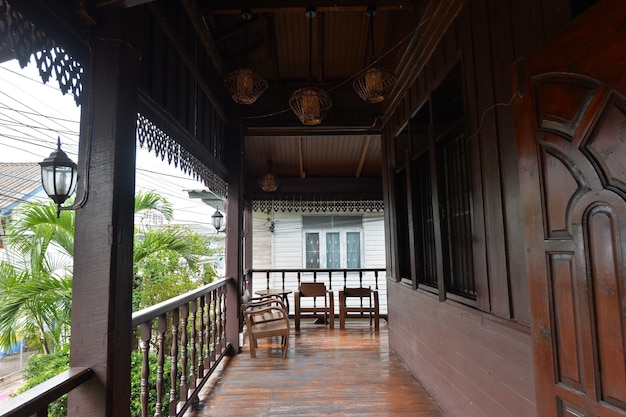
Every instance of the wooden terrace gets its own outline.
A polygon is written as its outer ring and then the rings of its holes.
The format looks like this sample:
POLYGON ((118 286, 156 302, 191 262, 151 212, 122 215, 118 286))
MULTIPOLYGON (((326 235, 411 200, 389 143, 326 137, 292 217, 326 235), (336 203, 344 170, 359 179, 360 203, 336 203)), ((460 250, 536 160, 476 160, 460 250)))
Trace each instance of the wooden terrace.
POLYGON ((371 329, 367 319, 348 319, 345 330, 330 330, 327 326, 314 324, 313 319, 303 320, 301 332, 291 332, 287 359, 282 359, 278 339, 264 339, 260 341, 256 359, 250 358, 248 339, 244 339, 241 354, 226 359, 200 394, 201 408, 191 413, 191 417, 228 416, 246 417, 253 416, 310 416, 314 415, 353 416, 392 416, 441 417, 446 416, 439 407, 388 347, 387 321, 382 320, 379 333, 371 329))

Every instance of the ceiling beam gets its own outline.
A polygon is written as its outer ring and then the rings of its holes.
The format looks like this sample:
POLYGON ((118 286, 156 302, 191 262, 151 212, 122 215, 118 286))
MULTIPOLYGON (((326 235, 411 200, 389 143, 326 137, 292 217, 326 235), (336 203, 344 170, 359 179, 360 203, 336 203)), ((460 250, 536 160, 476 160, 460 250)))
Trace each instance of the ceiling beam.
POLYGON ((306 178, 306 173, 304 169, 303 151, 302 142, 302 137, 298 137, 298 144, 299 164, 300 178, 302 179, 306 178))
POLYGON ((98 8, 106 8, 108 7, 118 9, 125 9, 133 7, 139 6, 150 3, 157 0, 100 0, 98 1, 94 1, 93 5, 98 8))
POLYGON ((326 195, 341 196, 342 199, 350 200, 352 196, 367 195, 371 196, 380 194, 380 198, 382 198, 382 177, 354 178, 308 178, 304 179, 296 178, 280 178, 280 184, 277 192, 267 193, 262 191, 256 177, 250 177, 246 179, 245 188, 253 199, 269 199, 287 196, 305 196, 309 195, 322 196, 326 195))
MULTIPOLYGON (((203 13, 210 14, 240 14, 242 9, 246 8, 250 9, 252 13, 305 13, 307 9, 311 5, 310 1, 299 1, 279 0, 267 1, 263 2, 263 6, 254 7, 250 7, 249 2, 244 0, 221 2, 205 0, 199 2, 199 7, 203 13)), ((315 10, 318 12, 343 12, 366 11, 369 4, 377 7, 377 11, 406 10, 412 10, 414 7, 411 0, 385 0, 371 1, 364 5, 363 0, 343 1, 341 6, 338 6, 336 1, 333 0, 315 1, 315 10)))
POLYGON ((219 75, 224 73, 222 58, 216 46, 205 20, 201 16, 196 4, 195 0, 182 0, 183 5, 187 14, 193 25, 195 30, 219 75))
POLYGON ((360 157, 355 177, 360 178, 362 171, 371 140, 372 136, 371 135, 367 135, 364 139, 360 157))

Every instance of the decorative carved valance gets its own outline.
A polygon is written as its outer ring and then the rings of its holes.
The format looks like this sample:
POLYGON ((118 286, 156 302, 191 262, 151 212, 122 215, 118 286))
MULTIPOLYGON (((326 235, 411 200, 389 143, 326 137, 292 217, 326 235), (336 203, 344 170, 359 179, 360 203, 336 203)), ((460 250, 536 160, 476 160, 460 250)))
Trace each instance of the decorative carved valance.
POLYGON ((82 77, 84 70, 80 63, 49 38, 31 22, 23 17, 18 11, 12 8, 7 0, 0 0, 0 49, 13 51, 22 69, 30 62, 31 56, 33 56, 43 82, 47 84, 53 72, 63 94, 72 93, 78 106, 82 103, 83 95, 82 77))
POLYGON ((273 211, 286 212, 327 212, 340 211, 347 212, 384 211, 384 204, 382 200, 336 200, 332 201, 308 199, 294 199, 256 200, 252 200, 252 210, 263 212, 273 211))
POLYGON ((141 147, 145 147, 163 160, 167 159, 168 163, 180 168, 184 172, 190 175, 195 179, 203 182, 214 194, 224 198, 227 198, 227 183, 211 171, 201 162, 152 122, 142 115, 138 113, 137 122, 137 138, 141 147))

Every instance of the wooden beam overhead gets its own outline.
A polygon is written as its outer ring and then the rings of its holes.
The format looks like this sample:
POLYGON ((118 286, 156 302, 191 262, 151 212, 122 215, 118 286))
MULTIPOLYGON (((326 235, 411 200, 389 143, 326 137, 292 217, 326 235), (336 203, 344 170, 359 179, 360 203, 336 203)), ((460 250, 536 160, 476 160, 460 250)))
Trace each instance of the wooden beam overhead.
POLYGON ((303 154, 302 139, 300 136, 298 139, 298 144, 299 164, 300 178, 302 179, 306 178, 306 173, 304 169, 303 154))
MULTIPOLYGON (((249 8, 252 13, 305 13, 307 8, 311 6, 310 2, 304 1, 283 1, 279 0, 263 2, 263 7, 250 7, 249 2, 243 1, 222 2, 208 1, 199 1, 199 7, 203 13, 215 15, 220 14, 240 14, 243 8, 249 8)), ((317 1, 314 8, 318 12, 345 12, 366 11, 368 6, 376 6, 377 10, 381 11, 404 10, 412 10, 414 7, 411 0, 392 0, 388 1, 373 1, 365 4, 361 1, 347 1, 338 6, 336 1, 317 1)))
POLYGON ((223 74, 223 61, 213 39, 205 20, 200 16, 200 12, 197 7, 195 0, 182 0, 182 3, 201 41, 204 46, 207 53, 210 57, 215 67, 218 74, 223 74))
POLYGON ((106 8, 108 7, 120 9, 124 9, 139 6, 153 2, 157 0, 101 0, 94 2, 94 6, 98 8, 106 8))
POLYGON ((371 135, 367 135, 364 139, 360 157, 357 169, 355 176, 356 178, 360 178, 369 147, 369 145, 371 141, 371 135))

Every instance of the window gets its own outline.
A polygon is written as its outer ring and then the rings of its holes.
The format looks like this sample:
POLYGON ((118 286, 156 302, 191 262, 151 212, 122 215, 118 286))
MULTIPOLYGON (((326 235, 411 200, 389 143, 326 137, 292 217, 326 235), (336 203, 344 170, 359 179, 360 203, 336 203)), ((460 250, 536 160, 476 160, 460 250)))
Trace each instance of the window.
POLYGON ((451 296, 466 302, 476 300, 473 254, 473 213, 471 160, 468 150, 469 145, 464 134, 465 130, 462 82, 460 66, 456 65, 410 121, 405 129, 396 137, 395 148, 396 165, 395 190, 398 264, 396 273, 400 279, 408 276, 413 287, 418 287, 438 293, 441 301, 451 296), (407 166, 406 156, 402 160, 402 154, 411 156, 407 166))
POLYGON ((303 216, 303 223, 305 242, 305 264, 307 269, 315 269, 324 268, 328 269, 361 268, 361 254, 362 218, 358 216, 303 216))
POLYGON ((435 226, 433 212, 430 166, 430 159, 427 154, 424 154, 412 163, 412 170, 414 189, 412 194, 413 198, 414 218, 416 230, 417 274, 418 282, 435 288, 437 287, 436 251, 435 238, 435 226))
POLYGON ((326 235, 326 268, 331 269, 336 268, 340 268, 340 238, 339 233, 335 232, 327 232, 326 235))
POLYGON ((446 287, 449 292, 469 298, 475 299, 476 295, 474 280, 473 264, 471 211, 471 173, 465 151, 466 145, 465 136, 461 133, 442 140, 439 148, 438 163, 441 167, 440 202, 443 214, 442 225, 445 248, 444 256, 446 268, 446 287))
POLYGON ((305 233, 305 248, 306 260, 305 262, 306 268, 320 268, 319 243, 319 233, 305 233))

